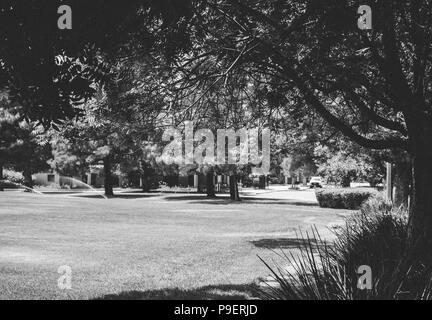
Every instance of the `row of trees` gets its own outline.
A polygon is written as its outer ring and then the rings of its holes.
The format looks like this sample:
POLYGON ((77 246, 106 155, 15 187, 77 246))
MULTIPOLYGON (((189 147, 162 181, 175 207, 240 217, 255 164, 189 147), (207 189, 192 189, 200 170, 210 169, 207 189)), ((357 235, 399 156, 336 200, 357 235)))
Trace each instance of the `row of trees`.
MULTIPOLYGON (((206 15, 199 15, 200 23, 192 37, 197 39, 193 52, 196 63, 202 64, 206 61, 217 61, 218 69, 223 76, 233 71, 246 73, 276 94, 275 104, 266 107, 266 111, 273 114, 279 110, 296 113, 300 109, 308 109, 309 113, 315 113, 350 140, 365 148, 377 150, 387 150, 395 155, 402 154, 401 159, 409 158, 412 165, 411 234, 414 238, 432 233, 432 201, 429 195, 432 191, 432 170, 430 166, 432 159, 429 146, 432 135, 430 75, 427 71, 431 63, 430 43, 431 31, 427 26, 431 24, 431 3, 427 1, 370 1, 374 17, 374 25, 371 31, 360 30, 357 26, 357 1, 277 1, 267 2, 222 0, 208 2, 197 6, 197 11, 206 10, 206 15)), ((217 77, 217 72, 211 75, 217 77)))
MULTIPOLYGON (((8 91, 12 103, 17 103, 25 119, 42 123, 45 127, 56 126, 67 119, 83 115, 87 101, 97 94, 97 84, 104 87, 106 98, 105 111, 116 116, 123 114, 137 116, 121 98, 117 79, 119 62, 144 61, 146 66, 158 65, 163 87, 168 84, 170 89, 161 105, 155 103, 158 126, 185 116, 193 120, 200 119, 208 128, 215 120, 220 125, 229 125, 235 128, 248 124, 269 126, 277 132, 290 131, 289 122, 318 128, 323 121, 350 140, 365 148, 386 151, 412 166, 410 218, 412 239, 432 234, 432 177, 430 143, 432 138, 430 67, 432 61, 430 46, 431 2, 426 0, 412 1, 367 1, 372 8, 374 25, 371 31, 357 29, 357 1, 328 0, 286 1, 222 0, 200 1, 128 1, 127 5, 95 1, 81 6, 74 14, 74 28, 67 33, 51 28, 49 13, 38 1, 29 1, 24 4, 2 3, 0 23, 7 22, 9 27, 0 27, 0 85, 8 91), (219 108, 221 99, 226 99, 225 110, 219 108), (233 113, 225 122, 224 114, 233 113)), ((147 115, 153 115, 153 104, 137 103, 136 107, 147 115)), ((124 126, 129 138, 138 126, 124 126)), ((121 128, 115 128, 114 136, 123 134, 121 128)), ((132 82, 132 88, 140 86, 132 82)))

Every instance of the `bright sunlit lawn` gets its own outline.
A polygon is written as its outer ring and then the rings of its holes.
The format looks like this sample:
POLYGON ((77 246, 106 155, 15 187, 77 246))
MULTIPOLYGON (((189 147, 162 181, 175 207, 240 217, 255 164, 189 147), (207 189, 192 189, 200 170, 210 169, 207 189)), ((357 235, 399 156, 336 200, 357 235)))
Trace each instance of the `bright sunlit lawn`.
POLYGON ((248 285, 269 274, 256 255, 269 259, 275 255, 265 247, 289 249, 296 241, 298 228, 306 229, 314 224, 329 237, 327 227, 340 221, 348 211, 318 208, 311 198, 311 191, 284 191, 279 198, 273 194, 246 199, 240 203, 233 203, 225 199, 208 200, 199 195, 151 194, 129 194, 107 200, 97 197, 75 197, 68 195, 42 195, 16 191, 0 192, 0 299, 65 298, 217 298, 242 298, 251 296, 248 285), (57 271, 62 264, 72 267, 72 290, 60 290, 56 282, 60 276, 57 271), (289 192, 293 194, 292 201, 286 196, 289 192), (303 201, 301 192, 307 197, 303 201))

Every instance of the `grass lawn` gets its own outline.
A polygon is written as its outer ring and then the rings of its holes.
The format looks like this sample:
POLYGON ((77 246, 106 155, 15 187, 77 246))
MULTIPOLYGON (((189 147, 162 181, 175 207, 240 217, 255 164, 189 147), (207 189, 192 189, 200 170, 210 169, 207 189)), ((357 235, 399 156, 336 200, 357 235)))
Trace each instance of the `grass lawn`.
POLYGON ((271 194, 248 195, 247 199, 237 204, 225 199, 208 200, 198 195, 160 194, 129 194, 106 200, 99 197, 76 197, 65 195, 40 195, 29 192, 0 192, 0 299, 18 299, 147 298, 242 298, 250 296, 248 284, 269 274, 256 255, 268 258, 276 256, 266 247, 289 249, 296 241, 296 230, 315 224, 327 236, 331 235, 326 226, 340 221, 349 211, 318 208, 310 199, 302 200, 302 195, 295 191, 285 191, 282 197, 271 194), (66 290, 57 288, 58 266, 67 265, 72 268, 72 289, 66 290), (294 195, 290 198, 286 195, 290 192, 294 195))

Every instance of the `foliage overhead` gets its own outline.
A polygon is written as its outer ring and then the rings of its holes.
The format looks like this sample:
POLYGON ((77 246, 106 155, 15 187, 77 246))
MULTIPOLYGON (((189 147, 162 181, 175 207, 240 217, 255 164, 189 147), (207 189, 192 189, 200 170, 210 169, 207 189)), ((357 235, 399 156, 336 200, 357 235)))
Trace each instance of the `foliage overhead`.
POLYGON ((190 13, 189 1, 156 0, 106 1, 99 0, 91 1, 71 0, 67 3, 72 9, 72 18, 73 24, 71 30, 61 30, 57 28, 57 9, 63 3, 59 1, 39 1, 35 0, 25 1, 5 0, 0 3, 0 88, 8 90, 12 101, 18 103, 22 108, 22 112, 28 120, 39 121, 46 127, 58 124, 63 120, 69 119, 81 113, 79 106, 93 96, 95 92, 94 83, 102 83, 108 78, 114 60, 127 59, 134 55, 147 56, 154 46, 163 47, 163 54, 168 57, 188 45, 188 34, 183 21, 190 13))

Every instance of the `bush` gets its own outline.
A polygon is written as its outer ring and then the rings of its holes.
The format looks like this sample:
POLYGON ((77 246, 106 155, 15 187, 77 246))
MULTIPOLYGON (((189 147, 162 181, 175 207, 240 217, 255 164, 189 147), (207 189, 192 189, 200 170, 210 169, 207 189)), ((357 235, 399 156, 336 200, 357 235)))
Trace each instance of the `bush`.
POLYGON ((25 181, 24 177, 23 177, 22 173, 11 170, 6 169, 3 171, 3 175, 4 179, 8 180, 15 183, 23 184, 25 181))
POLYGON ((248 176, 244 176, 242 179, 242 186, 246 188, 252 187, 253 185, 253 179, 248 176))
POLYGON ((3 180, 0 181, 0 187, 11 189, 19 188, 21 187, 19 186, 24 184, 25 180, 22 174, 18 172, 11 170, 7 169, 3 170, 3 180))
POLYGON ((377 192, 374 196, 370 197, 365 201, 362 203, 360 211, 364 214, 369 214, 374 215, 378 213, 383 214, 389 214, 393 212, 399 212, 395 210, 394 211, 391 201, 387 200, 385 196, 381 192, 377 192))
POLYGON ((371 197, 379 194, 376 190, 368 188, 336 188, 334 189, 316 189, 316 196, 320 207, 334 208, 341 209, 352 209, 356 210, 360 208, 362 204, 371 197))
POLYGON ((271 286, 260 290, 260 297, 270 299, 302 299, 335 300, 392 299, 396 300, 409 299, 432 300, 432 254, 430 250, 430 243, 424 243, 420 246, 408 246, 408 221, 406 212, 394 210, 375 211, 374 206, 364 206, 359 213, 348 219, 345 226, 336 231, 337 237, 333 243, 329 244, 322 240, 315 229, 311 235, 302 236, 304 243, 297 246, 300 252, 298 256, 283 254, 284 265, 288 262, 293 268, 292 272, 278 265, 274 267, 264 262, 271 271, 279 286, 271 286), (358 289, 359 274, 357 272, 360 265, 370 266, 372 273, 372 289, 358 289))

